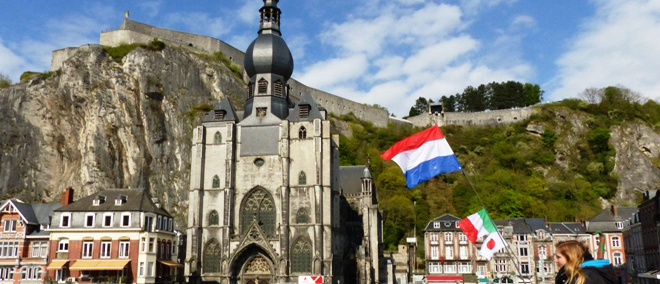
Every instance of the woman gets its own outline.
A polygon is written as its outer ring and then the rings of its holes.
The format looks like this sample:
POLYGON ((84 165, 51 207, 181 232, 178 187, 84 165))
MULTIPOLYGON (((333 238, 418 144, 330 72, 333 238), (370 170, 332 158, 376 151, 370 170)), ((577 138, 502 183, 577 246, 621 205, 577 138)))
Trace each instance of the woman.
POLYGON ((576 241, 566 241, 558 244, 556 250, 556 255, 554 261, 560 269, 557 274, 555 282, 558 284, 585 284, 608 283, 614 284, 619 283, 614 270, 609 260, 605 259, 599 260, 594 260, 587 248, 583 243, 576 241))

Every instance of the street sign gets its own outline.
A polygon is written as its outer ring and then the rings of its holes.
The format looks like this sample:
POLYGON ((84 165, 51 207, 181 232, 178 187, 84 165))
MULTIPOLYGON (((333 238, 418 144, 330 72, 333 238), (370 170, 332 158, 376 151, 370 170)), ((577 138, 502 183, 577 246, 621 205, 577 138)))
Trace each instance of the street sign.
POLYGON ((299 276, 298 284, 322 284, 323 282, 323 276, 299 276))

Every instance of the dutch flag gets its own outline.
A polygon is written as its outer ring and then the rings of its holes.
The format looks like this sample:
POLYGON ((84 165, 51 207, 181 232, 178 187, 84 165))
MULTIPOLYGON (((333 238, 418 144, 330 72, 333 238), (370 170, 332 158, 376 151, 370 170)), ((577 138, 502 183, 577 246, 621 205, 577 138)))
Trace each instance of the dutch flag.
POLYGON ((392 160, 397 163, 405 175, 408 188, 412 188, 420 182, 431 179, 439 174, 463 170, 461 166, 438 126, 434 126, 417 133, 398 142, 380 156, 385 160, 392 160))

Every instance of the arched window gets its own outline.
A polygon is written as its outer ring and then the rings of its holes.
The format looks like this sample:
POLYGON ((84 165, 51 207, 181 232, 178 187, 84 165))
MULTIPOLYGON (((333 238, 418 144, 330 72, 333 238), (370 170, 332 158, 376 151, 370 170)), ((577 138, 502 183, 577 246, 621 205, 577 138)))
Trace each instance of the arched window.
POLYGON ((209 213, 208 222, 210 226, 217 225, 219 224, 219 216, 217 211, 215 210, 213 210, 209 213))
POLYGON ((306 139, 306 128, 303 126, 301 126, 299 130, 299 139, 306 139))
POLYGON ((299 177, 298 184, 301 185, 306 185, 306 175, 304 171, 301 171, 299 175, 299 177))
POLYGON ((218 131, 217 131, 214 136, 214 142, 215 144, 219 144, 222 143, 222 136, 220 132, 218 131))
POLYGON ((253 221, 256 221, 262 229, 267 235, 273 235, 275 232, 275 205, 271 195, 265 190, 260 188, 255 190, 246 197, 241 209, 241 229, 243 233, 247 233, 248 228, 253 221))
POLYGON ((268 81, 262 78, 258 82, 258 95, 267 94, 268 81))
POLYGON ((278 79, 274 83, 274 95, 277 96, 283 97, 283 85, 282 81, 278 79))
POLYGON ((623 264, 623 262, 622 253, 618 252, 615 252, 613 255, 613 265, 615 266, 619 266, 623 264))
POLYGON ((203 255, 203 272, 205 273, 220 272, 220 245, 214 238, 206 244, 203 255))
POLYGON ((308 223, 309 221, 309 215, 306 208, 301 208, 297 211, 296 216, 296 223, 301 224, 308 223))
POLYGON ((214 175, 212 182, 212 188, 219 188, 220 186, 220 180, 218 176, 219 175, 214 175))
POLYGON ((291 273, 300 273, 311 272, 312 268, 312 251, 310 243, 306 240, 300 237, 294 244, 292 248, 291 255, 291 273))

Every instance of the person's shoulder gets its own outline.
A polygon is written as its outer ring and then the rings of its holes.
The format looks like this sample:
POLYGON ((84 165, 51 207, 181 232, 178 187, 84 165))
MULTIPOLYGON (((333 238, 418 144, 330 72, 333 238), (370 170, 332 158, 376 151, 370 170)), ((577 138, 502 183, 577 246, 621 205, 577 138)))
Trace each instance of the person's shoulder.
POLYGON ((586 277, 585 284, 599 283, 618 284, 618 279, 615 272, 613 267, 608 260, 594 260, 590 261, 583 262, 582 269, 586 277))

